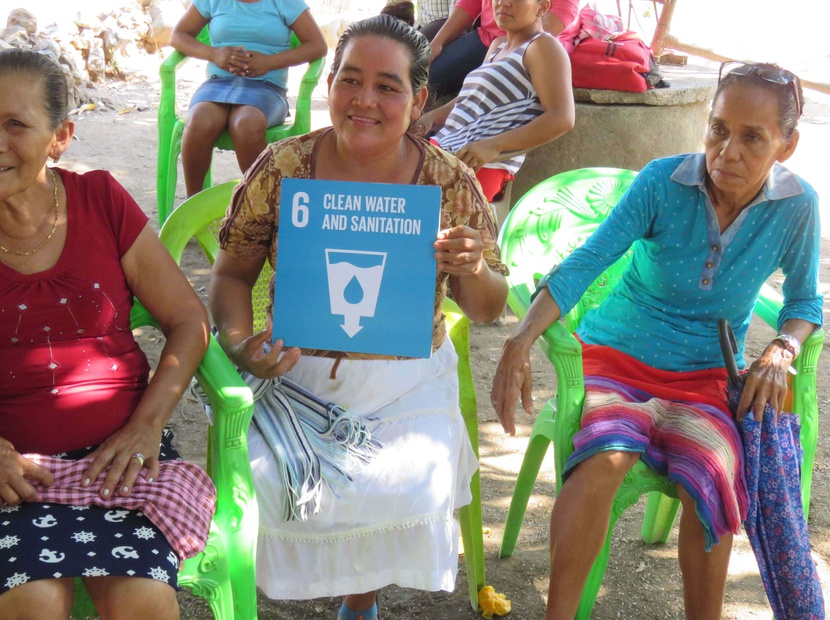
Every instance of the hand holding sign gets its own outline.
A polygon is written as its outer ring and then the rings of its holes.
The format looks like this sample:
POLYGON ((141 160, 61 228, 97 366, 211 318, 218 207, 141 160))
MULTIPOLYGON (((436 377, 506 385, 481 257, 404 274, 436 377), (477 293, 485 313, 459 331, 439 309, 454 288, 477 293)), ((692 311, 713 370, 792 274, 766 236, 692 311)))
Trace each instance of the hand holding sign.
POLYGON ((484 265, 483 258, 483 245, 479 232, 467 226, 456 226, 456 227, 439 231, 434 246, 436 251, 435 256, 439 269, 452 275, 477 275, 482 269, 484 265))

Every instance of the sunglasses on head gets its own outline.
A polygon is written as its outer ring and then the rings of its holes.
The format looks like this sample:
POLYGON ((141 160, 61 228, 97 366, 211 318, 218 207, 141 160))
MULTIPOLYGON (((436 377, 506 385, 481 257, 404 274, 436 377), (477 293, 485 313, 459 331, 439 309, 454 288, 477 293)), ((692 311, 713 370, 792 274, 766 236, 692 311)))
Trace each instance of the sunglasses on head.
POLYGON ((767 81, 772 83, 784 85, 791 85, 796 106, 797 116, 801 115, 802 108, 798 91, 799 81, 798 77, 789 71, 779 67, 769 66, 761 66, 745 63, 741 61, 725 61, 720 66, 718 78, 718 85, 727 74, 734 74, 740 76, 748 76, 754 74, 767 81))

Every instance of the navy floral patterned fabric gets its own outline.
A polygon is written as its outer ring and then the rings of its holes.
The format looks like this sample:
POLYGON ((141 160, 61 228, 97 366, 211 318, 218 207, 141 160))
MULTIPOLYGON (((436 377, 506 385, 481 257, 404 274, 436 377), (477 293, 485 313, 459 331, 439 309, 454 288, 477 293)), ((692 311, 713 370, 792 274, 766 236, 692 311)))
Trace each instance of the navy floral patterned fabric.
POLYGON ((800 427, 797 416, 783 412, 776 424, 774 413, 768 410, 760 423, 747 414, 740 427, 744 445, 746 481, 750 499, 750 505, 744 526, 757 560, 766 592, 775 617, 779 620, 816 620, 825 618, 824 602, 817 570, 812 557, 808 530, 803 511, 800 486, 802 454, 800 442, 800 427))

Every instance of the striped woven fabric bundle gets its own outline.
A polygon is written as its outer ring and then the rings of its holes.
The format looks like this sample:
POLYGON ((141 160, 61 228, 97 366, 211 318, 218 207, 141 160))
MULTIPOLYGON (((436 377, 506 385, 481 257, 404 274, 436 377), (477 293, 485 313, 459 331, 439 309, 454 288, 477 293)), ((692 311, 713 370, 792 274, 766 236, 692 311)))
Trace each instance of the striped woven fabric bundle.
POLYGON ((323 483, 328 484, 336 495, 336 485, 349 483, 380 447, 363 419, 353 416, 336 405, 323 402, 297 384, 285 378, 271 379, 260 379, 242 372, 243 378, 252 390, 255 401, 253 421, 282 465, 283 485, 288 492, 284 500, 284 517, 286 521, 307 519, 318 512, 323 483))
MULTIPOLYGON (((283 520, 288 521, 305 521, 319 511, 323 483, 328 485, 336 495, 337 486, 351 482, 382 446, 373 436, 367 423, 372 420, 354 416, 335 404, 324 402, 294 382, 284 377, 273 379, 261 379, 240 370, 240 375, 252 391, 255 402, 253 421, 280 463, 283 486, 287 491, 283 501, 283 520)), ((212 416, 206 395, 194 380, 190 391, 202 402, 210 420, 212 416)))

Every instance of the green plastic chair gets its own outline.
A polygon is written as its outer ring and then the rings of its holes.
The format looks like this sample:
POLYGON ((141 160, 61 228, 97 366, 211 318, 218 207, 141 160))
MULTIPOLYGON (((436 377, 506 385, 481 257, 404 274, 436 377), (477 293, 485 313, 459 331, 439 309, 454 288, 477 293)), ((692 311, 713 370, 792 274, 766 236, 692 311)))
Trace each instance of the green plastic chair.
MULTIPOLYGON (((161 231, 161 238, 176 262, 180 261, 184 249, 190 239, 195 238, 212 264, 218 252, 218 229, 227 208, 235 182, 227 182, 205 190, 187 200, 173 212, 161 231)), ((459 358, 458 373, 460 392, 460 406, 474 451, 478 457, 478 421, 476 397, 470 364, 469 337, 469 320, 452 300, 447 299, 443 306, 449 333, 459 358)), ((473 609, 478 610, 478 592, 485 584, 480 478, 477 471, 471 482, 472 503, 458 510, 462 534, 470 600, 473 609)), ((269 300, 269 285, 272 271, 267 261, 252 293, 254 310, 254 325, 257 330, 265 327, 265 310, 269 300)), ((255 554, 256 510, 253 487, 247 485, 244 496, 248 498, 246 510, 254 512, 245 516, 248 521, 246 533, 250 532, 251 540, 245 540, 239 553, 249 553, 251 563, 255 554)), ((231 580, 235 586, 234 601, 243 596, 239 591, 244 588, 245 601, 255 597, 254 577, 252 572, 246 580, 231 580)), ((255 606, 248 607, 246 602, 246 614, 235 616, 244 620, 256 617, 255 606)), ((247 460, 244 465, 246 481, 251 480, 247 460)), ((242 382, 237 374, 235 381, 242 382)), ((244 468, 240 462, 237 467, 244 468)))
MULTIPOLYGON (((504 259, 510 270, 508 304, 520 319, 527 313, 532 294, 539 279, 585 241, 622 197, 637 174, 632 171, 608 168, 588 168, 563 173, 547 179, 530 190, 514 207, 500 231, 500 245, 504 259)), ((549 445, 553 442, 557 490, 561 489, 564 465, 573 450, 573 436, 579 430, 584 394, 581 346, 573 334, 586 312, 597 306, 616 284, 630 262, 630 251, 610 267, 591 285, 575 308, 545 332, 538 343, 555 368, 558 394, 544 405, 534 424, 510 505, 499 554, 502 558, 512 555, 531 493, 549 445)), ((640 537, 647 543, 666 543, 679 507, 675 486, 639 461, 626 477, 614 501, 606 541, 588 577, 576 618, 589 619, 610 557, 610 546, 614 525, 625 509, 637 502, 641 494, 649 494, 640 537)), ((794 364, 798 372, 792 383, 793 411, 800 415, 802 426, 801 440, 804 451, 802 470, 802 489, 805 515, 808 511, 813 467, 818 433, 818 414, 816 384, 816 366, 824 338, 823 330, 819 330, 804 342, 801 354, 794 364)), ((783 301, 780 295, 765 284, 753 311, 775 329, 783 301)))
MULTIPOLYGON (((186 113, 177 111, 176 72, 189 57, 177 51, 173 51, 162 63, 160 68, 161 86, 161 94, 158 115, 157 201, 158 219, 160 227, 173 210, 178 174, 177 164, 181 150, 181 145, 186 113)), ((325 57, 309 62, 302 79, 294 111, 284 124, 268 128, 266 132, 266 142, 270 143, 289 137, 308 133, 311 129, 311 96, 322 74, 325 57)), ((229 132, 225 130, 217 141, 215 147, 224 150, 234 150, 229 132)), ((198 35, 199 42, 210 45, 210 39, 207 26, 198 35)), ((291 46, 296 48, 301 41, 292 33, 291 46)), ((212 186, 212 175, 210 170, 205 182, 205 187, 212 186)))
MULTIPOLYGON (((207 600, 217 620, 256 619, 256 592, 254 584, 254 553, 257 528, 257 509, 250 470, 246 439, 247 429, 253 414, 253 399, 250 390, 242 380, 218 343, 211 337, 208 349, 197 370, 196 377, 206 393, 213 411, 214 421, 209 430, 208 445, 208 471, 217 489, 216 510, 206 547, 201 553, 185 562, 178 575, 180 585, 191 589, 194 594, 207 600)), ((76 578, 76 592, 72 618, 94 618, 98 615, 81 580, 76 578)), ((132 328, 158 327, 154 319, 137 300, 131 314, 132 328)))

